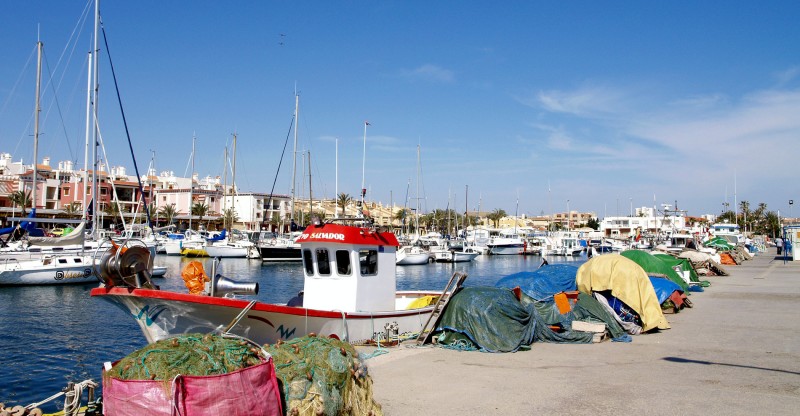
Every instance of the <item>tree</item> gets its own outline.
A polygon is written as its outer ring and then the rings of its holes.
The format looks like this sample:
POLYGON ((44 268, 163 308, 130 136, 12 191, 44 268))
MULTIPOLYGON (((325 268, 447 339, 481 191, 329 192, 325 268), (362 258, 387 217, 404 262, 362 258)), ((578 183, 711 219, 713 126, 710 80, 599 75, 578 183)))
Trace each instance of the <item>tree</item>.
POLYGON ((10 193, 9 198, 14 205, 21 207, 23 216, 25 216, 26 212, 25 208, 32 205, 31 200, 30 192, 18 191, 10 193))
POLYGON ((82 211, 81 206, 81 204, 77 202, 71 202, 71 203, 64 206, 64 211, 68 216, 72 217, 81 215, 82 211))
POLYGON ((191 210, 191 215, 194 215, 199 216, 199 219, 202 223, 203 217, 210 214, 210 209, 208 205, 204 203, 196 203, 192 205, 191 210))
POLYGON ((337 210, 340 206, 342 210, 342 214, 346 214, 345 208, 354 201, 351 195, 344 193, 340 193, 337 198, 337 210))
POLYGON ((224 209, 222 214, 223 220, 223 228, 230 229, 234 223, 239 221, 239 218, 236 212, 235 208, 231 207, 231 208, 224 209))
POLYGON ((492 221, 493 224, 496 229, 499 225, 499 220, 507 216, 507 213, 502 209, 495 209, 495 210, 487 215, 487 218, 492 221))
POLYGON ((177 210, 176 212, 175 204, 171 204, 162 206, 158 212, 158 216, 165 218, 167 225, 171 225, 175 216, 177 215, 177 210))
POLYGON ((599 221, 595 218, 589 218, 587 222, 587 226, 595 230, 598 230, 600 226, 600 225, 599 221))

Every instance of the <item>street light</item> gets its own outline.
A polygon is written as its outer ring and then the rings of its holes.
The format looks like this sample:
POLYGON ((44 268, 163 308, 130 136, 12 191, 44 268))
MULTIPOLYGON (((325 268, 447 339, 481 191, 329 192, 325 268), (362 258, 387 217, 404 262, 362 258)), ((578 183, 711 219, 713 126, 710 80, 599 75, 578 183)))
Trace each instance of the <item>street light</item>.
POLYGON ((634 216, 633 215, 632 202, 632 198, 629 198, 630 206, 630 217, 634 216))
POLYGON ((571 218, 569 204, 570 200, 569 199, 565 202, 567 202, 567 230, 568 232, 571 228, 571 218))

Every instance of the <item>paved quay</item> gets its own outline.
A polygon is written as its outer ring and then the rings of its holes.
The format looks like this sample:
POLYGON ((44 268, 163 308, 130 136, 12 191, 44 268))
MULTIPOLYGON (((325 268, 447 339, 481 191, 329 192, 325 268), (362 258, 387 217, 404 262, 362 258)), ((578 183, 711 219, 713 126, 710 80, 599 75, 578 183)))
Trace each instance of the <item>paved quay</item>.
POLYGON ((773 249, 739 266, 726 266, 731 276, 708 277, 712 284, 705 292, 690 295, 695 307, 667 317, 672 328, 658 333, 634 336, 632 343, 606 342, 588 345, 534 343, 531 350, 514 353, 459 352, 440 348, 411 348, 404 346, 392 348, 389 353, 372 358, 368 364, 374 383, 374 395, 387 415, 513 415, 520 414, 623 415, 627 414, 648 415, 680 414, 697 415, 737 415, 741 414, 800 415, 800 262, 777 260, 773 249))

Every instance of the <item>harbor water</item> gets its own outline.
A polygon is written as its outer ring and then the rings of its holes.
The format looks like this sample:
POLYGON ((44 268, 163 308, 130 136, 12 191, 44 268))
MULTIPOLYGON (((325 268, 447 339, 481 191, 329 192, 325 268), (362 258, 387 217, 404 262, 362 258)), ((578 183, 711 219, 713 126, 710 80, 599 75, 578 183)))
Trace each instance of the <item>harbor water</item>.
MULTIPOLYGON (((100 384, 102 363, 106 361, 115 361, 146 345, 145 339, 129 313, 103 300, 89 297, 89 291, 97 285, 58 286, 0 287, 0 362, 4 363, 0 385, 0 403, 25 405, 39 401, 62 390, 70 381, 77 382, 91 378, 100 384)), ((542 264, 541 256, 481 256, 471 262, 454 264, 436 263, 426 265, 397 267, 397 290, 441 290, 455 271, 467 273, 466 286, 492 286, 503 276, 517 272, 534 270, 542 264)), ((237 259, 226 259, 221 262, 218 272, 227 277, 241 281, 259 283, 260 293, 255 297, 264 302, 284 303, 303 289, 303 276, 300 263, 263 263, 259 260, 237 259)), ((179 272, 191 259, 158 255, 155 260, 155 265, 167 267, 166 277, 154 280, 162 289, 187 292, 179 272)), ((551 263, 567 262, 578 266, 587 260, 584 254, 578 257, 554 257, 546 259, 551 263)), ((60 409, 63 398, 52 404, 43 406, 44 411, 60 409)), ((211 259, 201 259, 207 272, 210 273, 211 259)))

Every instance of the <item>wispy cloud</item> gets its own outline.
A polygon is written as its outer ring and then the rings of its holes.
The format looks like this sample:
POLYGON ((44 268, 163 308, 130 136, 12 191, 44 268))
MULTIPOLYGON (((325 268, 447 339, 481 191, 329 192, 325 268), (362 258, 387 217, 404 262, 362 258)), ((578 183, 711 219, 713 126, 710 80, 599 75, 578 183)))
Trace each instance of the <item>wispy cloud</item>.
POLYGON ((433 64, 424 64, 414 69, 401 71, 401 75, 406 78, 414 80, 419 80, 428 82, 447 83, 455 82, 455 75, 453 71, 441 67, 433 64))
POLYGON ((782 87, 794 80, 800 75, 800 66, 795 66, 785 70, 776 72, 774 76, 778 83, 778 87, 782 87))

